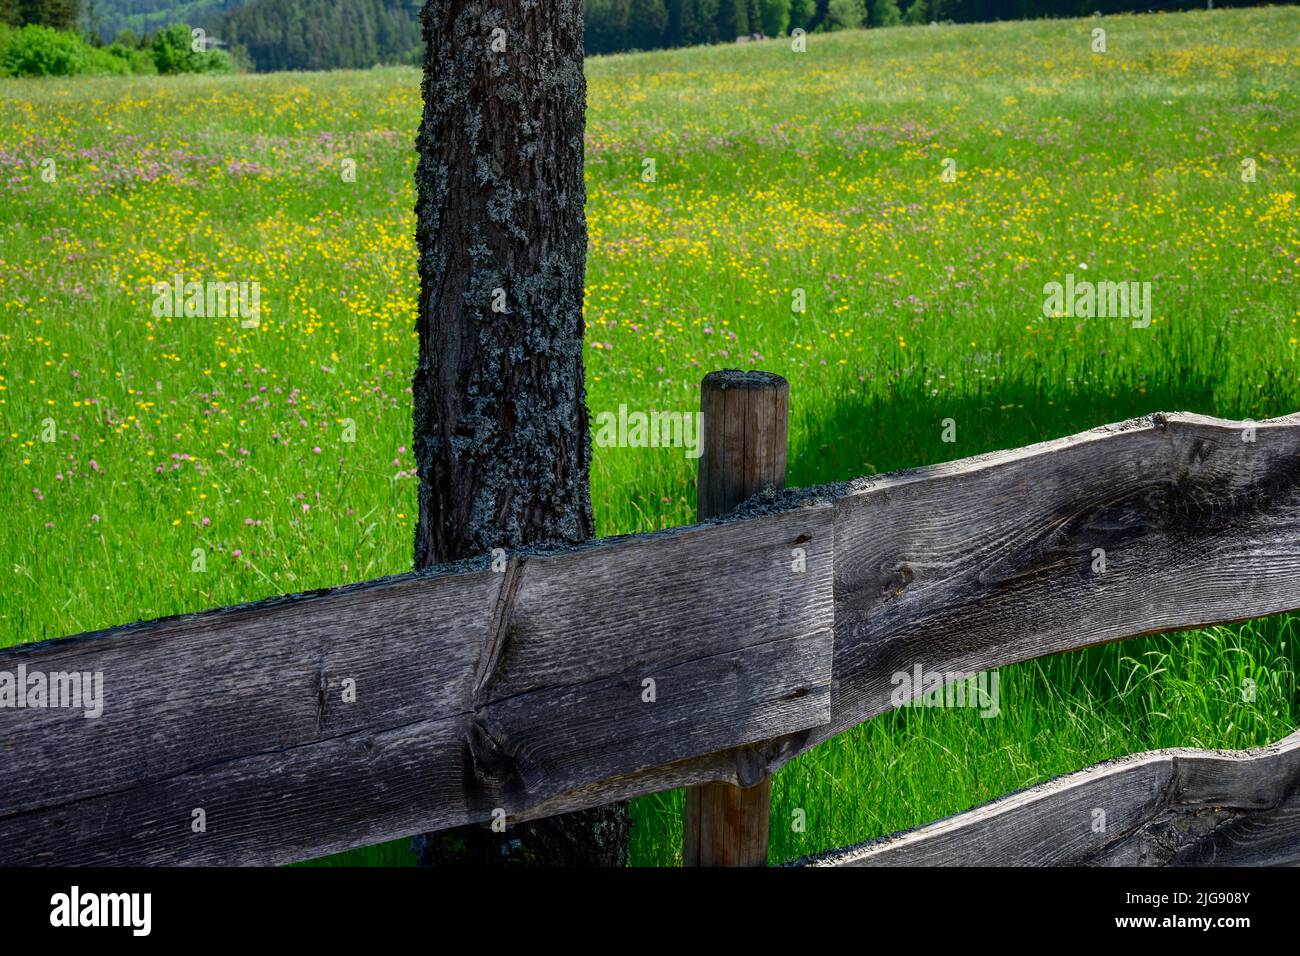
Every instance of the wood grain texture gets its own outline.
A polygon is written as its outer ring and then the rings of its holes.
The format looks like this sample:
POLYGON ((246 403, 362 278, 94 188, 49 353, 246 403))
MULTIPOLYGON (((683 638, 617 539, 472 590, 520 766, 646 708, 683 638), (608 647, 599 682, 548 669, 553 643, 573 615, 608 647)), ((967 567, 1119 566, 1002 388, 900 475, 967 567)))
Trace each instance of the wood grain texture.
POLYGON ((506 573, 419 574, 0 651, 0 670, 99 671, 104 675, 105 714, 92 720, 73 710, 0 709, 0 863, 277 863, 489 817, 498 806, 512 816, 583 785, 822 723, 828 718, 831 644, 831 510, 825 506, 593 544, 554 554, 512 558, 506 573), (792 574, 788 562, 794 540, 826 555, 812 574, 792 574), (190 833, 191 814, 198 807, 207 813, 207 834, 190 833), (356 680, 356 703, 340 699, 346 679, 356 680), (735 627, 739 607, 755 616, 749 627, 735 627), (645 679, 655 681, 655 702, 643 701, 645 679))
POLYGON ((729 370, 709 372, 701 384, 701 407, 703 431, 697 486, 697 517, 706 520, 728 513, 745 500, 767 488, 783 489, 786 481, 789 384, 782 376, 755 370, 729 370))
MULTIPOLYGON (((1300 608, 1300 414, 1254 424, 1254 442, 1241 441, 1247 424, 1180 413, 1158 414, 1035 445, 833 486, 761 496, 738 509, 741 514, 764 514, 811 501, 835 504, 835 653, 831 720, 827 725, 578 788, 542 806, 552 813, 620 797, 712 780, 748 787, 822 741, 892 708, 893 675, 916 664, 943 673, 988 669, 1026 659, 1150 633, 1231 621, 1300 608), (1107 549, 1107 572, 1093 576, 1093 548, 1107 549)), ((1135 768, 1129 786, 1155 786, 1135 768)))
POLYGON ((1165 750, 1114 760, 999 799, 979 808, 910 831, 797 861, 795 866, 883 866, 898 865, 1025 866, 1064 865, 1187 866, 1300 864, 1300 731, 1273 746, 1243 751, 1165 750))
MULTIPOLYGON (((759 492, 784 488, 786 479, 789 384, 783 377, 762 371, 724 370, 707 373, 701 385, 701 406, 704 430, 697 485, 697 517, 704 521, 726 513, 759 492)), ((718 780, 692 786, 686 789, 683 834, 683 862, 685 866, 765 866, 767 862, 770 801, 770 777, 744 789, 718 780)))
MULTIPOLYGON (((1248 442, 1243 423, 1161 413, 1044 444, 820 489, 761 495, 739 509, 740 520, 600 543, 545 557, 516 557, 506 575, 483 571, 413 575, 1 651, 0 669, 102 670, 107 700, 104 717, 88 721, 75 711, 0 710, 0 862, 280 862, 487 817, 495 806, 522 820, 709 780, 749 787, 811 746, 892 707, 893 675, 918 665, 945 673, 969 672, 1146 633, 1236 620, 1300 608, 1300 415, 1256 424, 1248 442), (216 807, 202 853, 174 831, 187 826, 199 792, 216 807), (629 706, 645 676, 658 681, 655 709, 629 706), (807 573, 789 574, 790 550, 797 545, 808 551, 807 573), (341 703, 342 680, 357 680, 357 703, 341 703), (1093 571, 1095 549, 1106 551, 1106 571, 1093 571)), ((1162 770, 1137 763, 1123 780, 1133 794, 1161 793, 1162 770)))
POLYGON ((866 484, 836 504, 836 710, 852 723, 889 708, 893 674, 920 664, 933 670, 969 672, 1146 633, 1246 618, 1300 607, 1300 418, 1256 425, 1254 442, 1242 441, 1243 426, 1189 415, 1162 415, 1023 450, 866 484), (1105 572, 1093 571, 1098 550, 1105 552, 1105 572))
POLYGON ((766 866, 768 853, 771 787, 771 777, 765 775, 758 783, 748 788, 715 782, 694 786, 687 789, 683 823, 684 833, 683 865, 704 867, 766 866))
POLYGON ((981 672, 1028 659, 1152 633, 1229 622, 1300 608, 1300 414, 1253 424, 1252 441, 1244 441, 1247 425, 1182 413, 1158 414, 1036 445, 821 489, 814 497, 835 503, 835 657, 831 723, 758 746, 753 757, 771 771, 818 743, 894 707, 895 675, 921 668, 946 674, 981 672), (1097 550, 1105 551, 1105 572, 1094 571, 1097 550))
POLYGON ((551 813, 613 797, 713 780, 750 787, 815 745, 892 708, 893 676, 918 664, 939 673, 975 672, 1046 655, 1151 633, 1234 621, 1300 608, 1300 414, 1252 424, 1181 413, 1158 413, 1036 445, 841 484, 752 498, 737 513, 759 515, 813 501, 835 506, 835 653, 831 721, 823 726, 583 787, 547 805, 551 813), (1106 550, 1106 572, 1093 574, 1094 547, 1106 550), (1253 441, 1242 441, 1248 424, 1253 425, 1253 441))

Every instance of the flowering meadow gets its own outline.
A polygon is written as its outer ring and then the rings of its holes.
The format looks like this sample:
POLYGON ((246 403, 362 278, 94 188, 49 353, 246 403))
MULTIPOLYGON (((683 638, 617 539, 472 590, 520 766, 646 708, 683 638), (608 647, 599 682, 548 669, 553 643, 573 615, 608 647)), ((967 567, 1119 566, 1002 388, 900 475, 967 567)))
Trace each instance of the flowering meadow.
MULTIPOLYGON (((1299 9, 1278 8, 814 34, 797 54, 788 39, 588 60, 586 369, 591 412, 694 410, 704 373, 722 367, 764 368, 791 381, 790 485, 820 483, 1016 446, 1163 409, 1256 420, 1300 410, 1299 9), (1045 285, 1070 282, 1150 283, 1147 318, 1045 308, 1045 285)), ((415 358, 414 136, 421 109, 418 71, 391 67, 365 72, 0 81, 0 541, 0 647, 409 569, 416 507, 410 387, 415 358), (257 316, 161 310, 154 284, 257 283, 257 316)), ((775 862, 911 826, 1118 754, 1165 746, 1249 747, 1281 738, 1298 724, 1294 621, 1280 617, 1188 634, 1152 637, 1002 669, 1000 717, 959 710, 898 710, 829 742, 778 773, 774 786, 771 853, 775 862)), ((592 495, 600 534, 646 531, 692 521, 696 460, 674 448, 596 447, 592 495)), ((635 801, 634 863, 671 863, 680 852, 680 793, 635 801)), ((402 841, 328 862, 407 863, 402 841)))

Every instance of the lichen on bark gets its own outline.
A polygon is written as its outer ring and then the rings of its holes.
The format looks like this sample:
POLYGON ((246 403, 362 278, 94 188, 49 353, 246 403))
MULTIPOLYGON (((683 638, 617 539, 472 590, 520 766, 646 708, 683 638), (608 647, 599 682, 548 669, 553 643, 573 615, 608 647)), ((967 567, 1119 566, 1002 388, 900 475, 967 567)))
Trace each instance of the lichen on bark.
MULTIPOLYGON (((581 0, 428 0, 421 14, 426 51, 423 118, 417 140, 418 362, 414 377, 414 451, 420 480, 414 563, 418 569, 503 548, 576 544, 594 535, 588 476, 591 453, 582 356, 586 234, 583 162, 586 87, 583 71, 583 21, 581 0)), ((502 835, 477 826, 415 839, 423 863, 622 863, 626 855, 626 813, 621 805, 511 827, 502 835)))
POLYGON ((418 139, 417 238, 421 287, 418 321, 421 354, 414 379, 415 453, 421 480, 415 563, 420 568, 500 547, 579 542, 594 533, 587 476, 590 454, 582 358, 582 310, 586 244, 583 173, 584 86, 581 5, 577 0, 478 2, 431 0, 422 13, 427 52, 424 85, 425 112, 418 139))

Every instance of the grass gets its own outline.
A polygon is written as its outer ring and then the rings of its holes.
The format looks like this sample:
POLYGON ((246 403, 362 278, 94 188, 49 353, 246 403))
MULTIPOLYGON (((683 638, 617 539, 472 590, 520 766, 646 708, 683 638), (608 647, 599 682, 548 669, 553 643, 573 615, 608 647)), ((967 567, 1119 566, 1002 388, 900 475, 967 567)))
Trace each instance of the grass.
MULTIPOLYGON (((817 483, 1016 446, 1161 409, 1260 419, 1300 409, 1297 351, 1297 9, 1286 7, 1086 20, 894 29, 811 37, 802 55, 780 41, 589 60, 587 395, 591 410, 696 408, 699 379, 712 367, 762 367, 792 382, 790 484, 817 483), (1044 316, 1043 285, 1075 277, 1152 283, 1151 327, 1121 319, 1044 316), (1094 26, 1107 29, 1107 53, 1090 51, 1094 26), (957 422, 957 443, 940 440, 947 418, 957 422)), ((0 646, 401 571, 410 565, 415 504, 409 383, 415 357, 412 143, 420 109, 417 72, 395 68, 356 73, 0 81, 0 491, 10 503, 0 526, 0 646), (262 322, 153 316, 153 282, 185 278, 260 282, 262 322)), ((1145 639, 1003 668, 998 719, 965 710, 907 709, 880 717, 786 766, 774 783, 772 858, 778 861, 908 827, 1112 756, 1164 746, 1247 747, 1278 739, 1297 726, 1293 618, 1284 617, 1145 639), (1253 702, 1240 693, 1244 676, 1258 684, 1253 702)), ((637 532, 691 521, 695 462, 674 449, 596 448, 591 481, 600 534, 637 532)), ((634 802, 633 862, 670 865, 679 857, 681 794, 670 792, 634 802)), ((409 863, 401 841, 322 863, 409 863)))

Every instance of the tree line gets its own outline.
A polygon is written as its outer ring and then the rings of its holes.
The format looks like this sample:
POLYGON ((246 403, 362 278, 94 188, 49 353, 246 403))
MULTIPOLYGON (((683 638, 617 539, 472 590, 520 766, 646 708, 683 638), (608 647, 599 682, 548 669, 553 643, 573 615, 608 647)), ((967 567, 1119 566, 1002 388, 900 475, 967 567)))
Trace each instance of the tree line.
POLYGON ((409 0, 253 0, 217 17, 211 24, 211 32, 226 42, 237 57, 259 71, 365 68, 384 63, 419 62, 422 56, 422 39, 417 7, 409 0))
MULTIPOLYGON (((808 32, 929 22, 984 22, 1002 20, 1087 16, 1095 12, 1110 13, 1199 8, 1210 5, 1210 0, 584 0, 587 53, 605 53, 730 42, 758 35, 776 37, 798 29, 808 32)), ((1221 0, 1220 6, 1258 6, 1258 0, 1221 0)))
POLYGON ((79 25, 82 10, 80 0, 0 0, 0 24, 19 27, 27 25, 38 25, 57 30, 70 31, 76 29, 79 25))
MULTIPOLYGON (((584 0, 586 53, 607 53, 733 42, 756 35, 776 37, 798 30, 809 32, 937 21, 966 22, 1074 16, 1158 9, 1184 9, 1205 6, 1212 0, 584 0)), ((261 71, 364 68, 383 63, 422 63, 423 48, 416 0, 133 0, 147 7, 150 19, 165 16, 168 6, 177 16, 197 8, 207 12, 193 20, 229 50, 236 64, 261 71)), ((63 31, 81 30, 94 45, 102 42, 97 6, 117 14, 121 0, 0 0, 0 24, 36 24, 63 31)), ((115 39, 128 48, 144 48, 152 39, 124 29, 115 39)), ((1252 6, 1259 0, 1218 0, 1221 6, 1252 6)))
POLYGON ((168 20, 157 0, 148 3, 150 20, 157 28, 142 33, 125 26, 109 33, 103 26, 104 21, 124 22, 116 6, 103 0, 0 0, 0 27, 17 27, 27 48, 58 46, 80 63, 88 64, 92 69, 70 68, 72 72, 117 72, 110 60, 81 48, 107 49, 113 52, 151 50, 159 38, 191 23, 206 30, 207 38, 228 53, 239 66, 260 71, 365 68, 384 63, 421 61, 423 53, 417 5, 410 0, 252 0, 223 11, 231 0, 209 0, 205 3, 171 0, 176 17, 168 20), (197 7, 205 12, 183 24, 180 16, 197 7), (58 31, 56 38, 43 31, 58 31))
POLYGON ((209 48, 193 36, 189 27, 178 22, 142 38, 125 29, 112 43, 104 44, 99 34, 87 27, 87 12, 93 13, 93 0, 84 9, 78 0, 0 0, 0 77, 196 73, 220 73, 233 71, 234 63, 225 51, 209 48))

